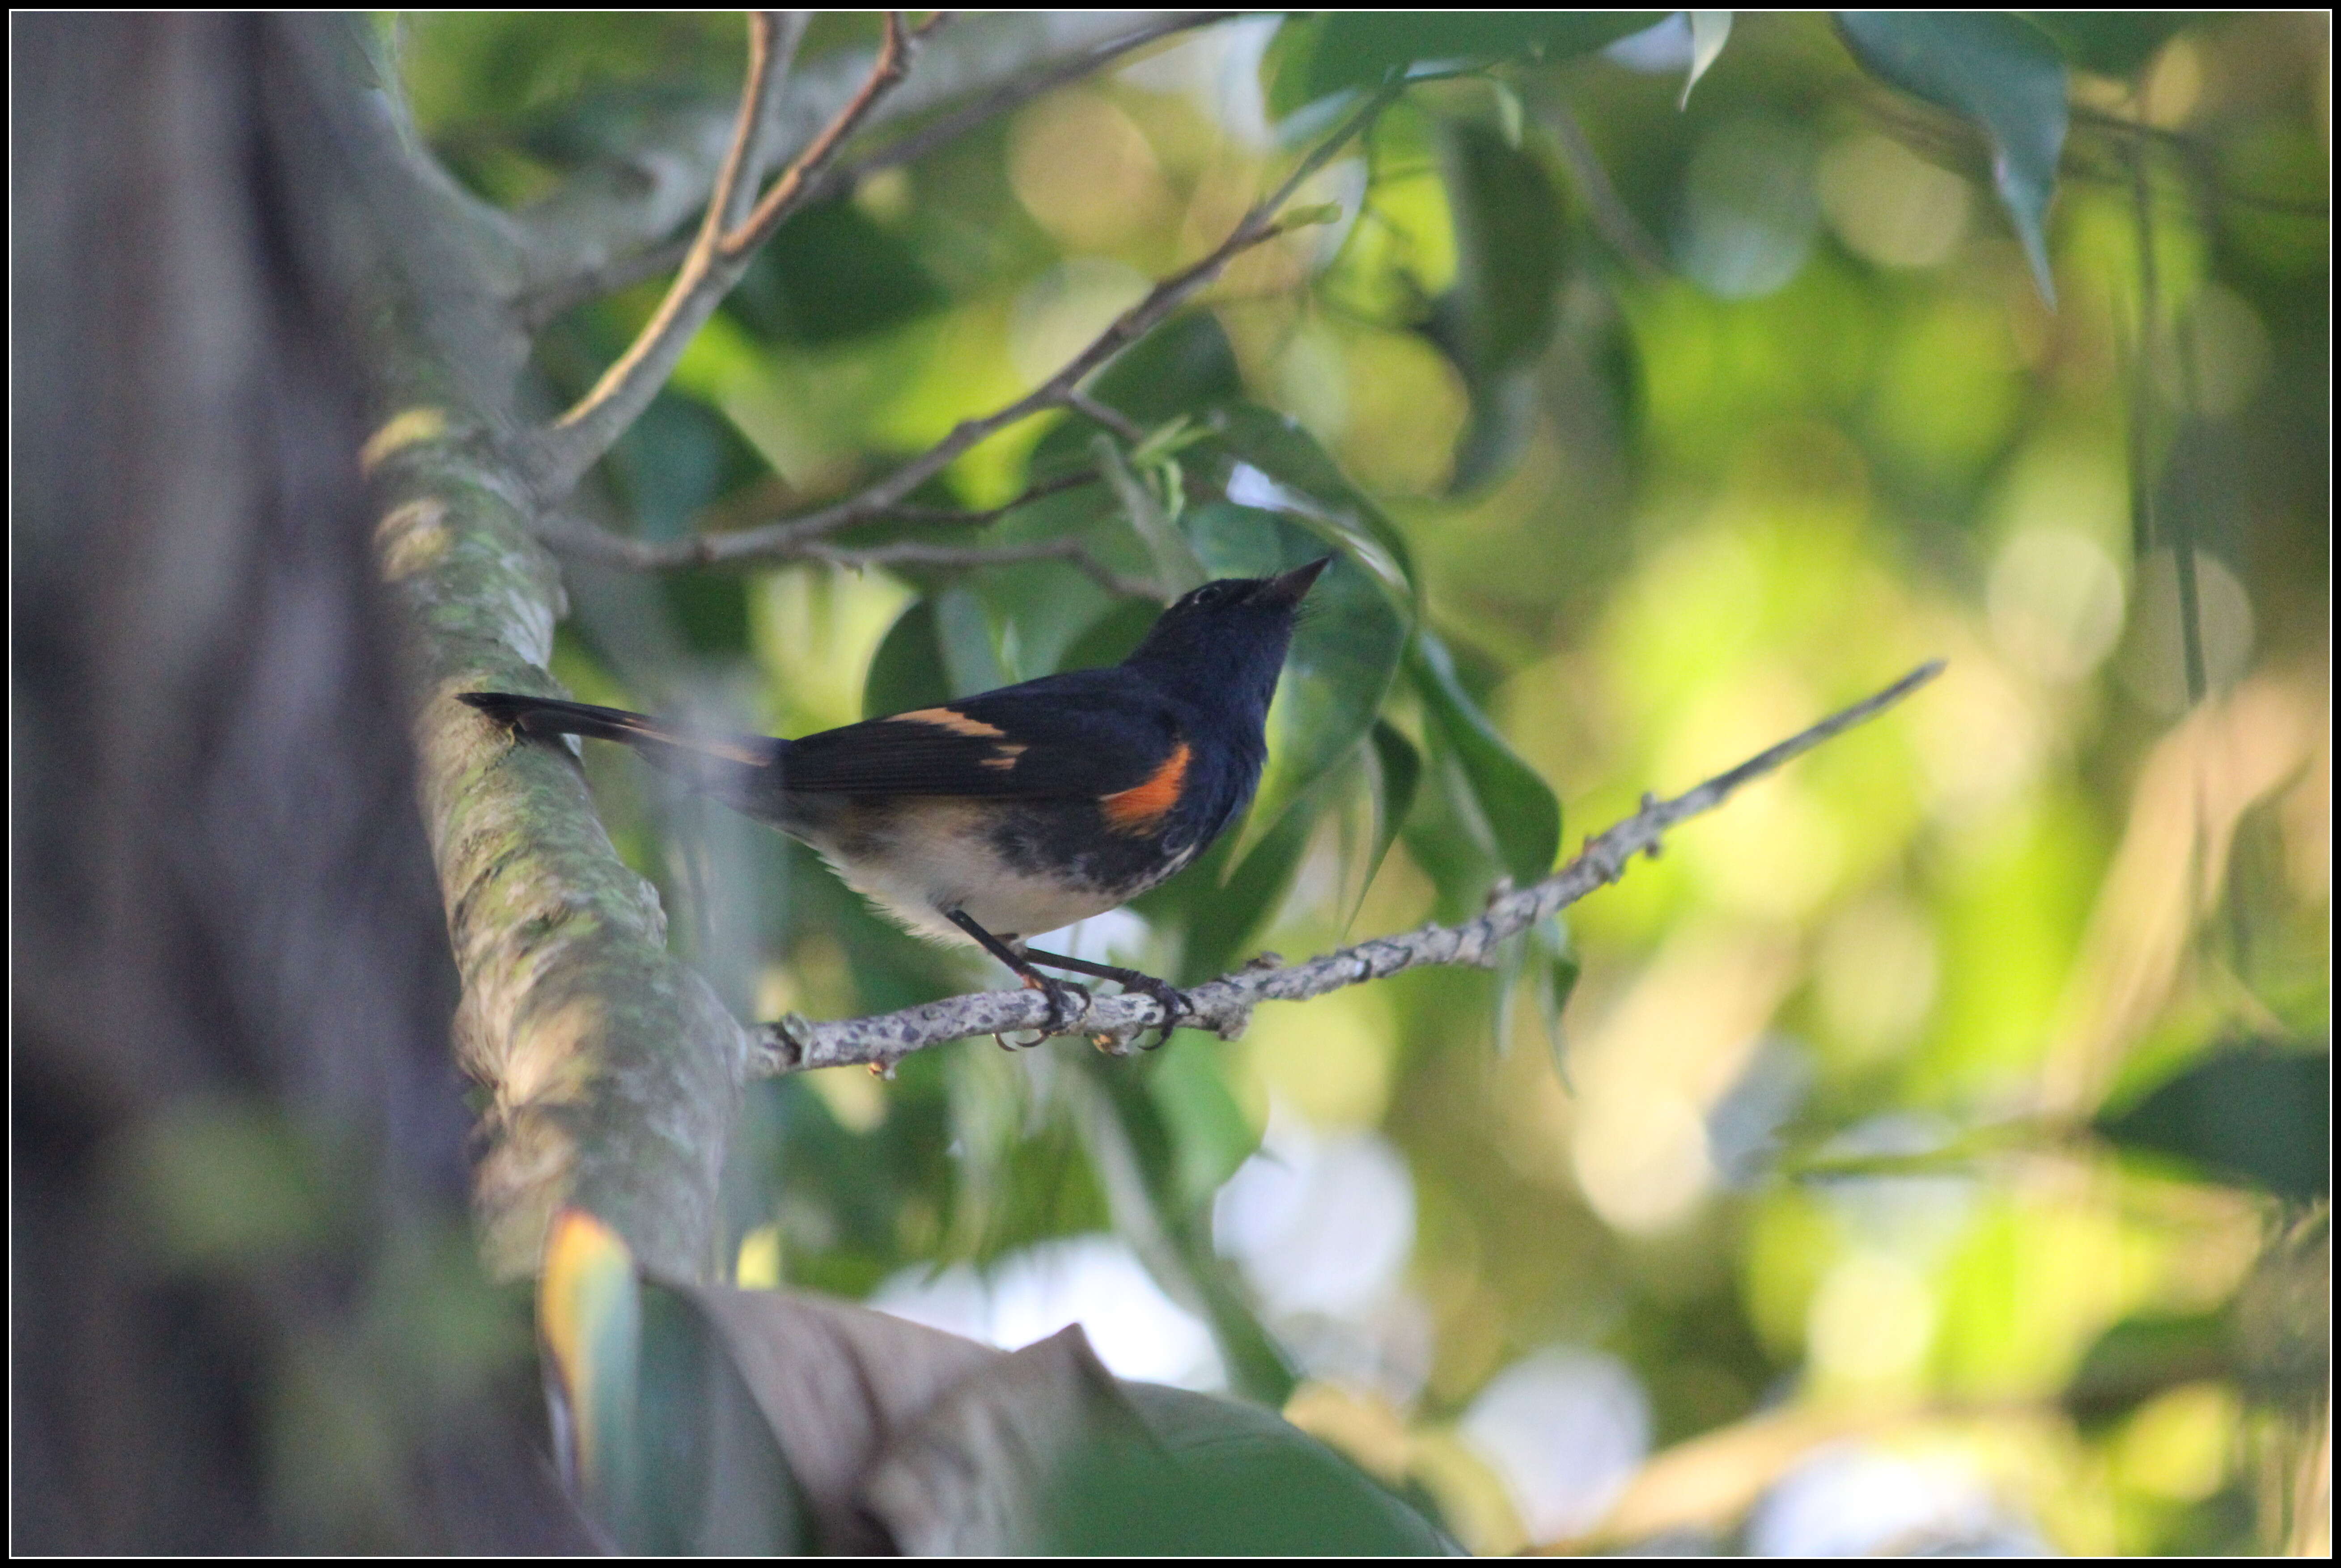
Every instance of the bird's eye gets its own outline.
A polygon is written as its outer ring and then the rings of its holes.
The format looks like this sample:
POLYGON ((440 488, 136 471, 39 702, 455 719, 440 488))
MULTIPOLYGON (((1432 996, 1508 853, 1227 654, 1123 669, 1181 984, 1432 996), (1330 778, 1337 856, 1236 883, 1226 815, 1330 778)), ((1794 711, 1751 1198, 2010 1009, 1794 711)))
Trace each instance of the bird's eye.
POLYGON ((1221 600, 1226 597, 1226 585, 1220 583, 1210 583, 1196 590, 1192 601, 1197 607, 1207 607, 1221 600))

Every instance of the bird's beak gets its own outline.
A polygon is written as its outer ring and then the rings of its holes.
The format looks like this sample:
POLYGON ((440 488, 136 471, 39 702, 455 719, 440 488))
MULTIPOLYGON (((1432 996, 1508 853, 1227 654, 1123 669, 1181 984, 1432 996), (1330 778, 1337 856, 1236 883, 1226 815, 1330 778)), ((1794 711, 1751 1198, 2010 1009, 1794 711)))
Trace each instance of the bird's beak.
POLYGON ((1267 602, 1284 605, 1297 605, 1306 595, 1316 580, 1331 562, 1334 557, 1327 556, 1288 572, 1270 579, 1259 598, 1267 602))

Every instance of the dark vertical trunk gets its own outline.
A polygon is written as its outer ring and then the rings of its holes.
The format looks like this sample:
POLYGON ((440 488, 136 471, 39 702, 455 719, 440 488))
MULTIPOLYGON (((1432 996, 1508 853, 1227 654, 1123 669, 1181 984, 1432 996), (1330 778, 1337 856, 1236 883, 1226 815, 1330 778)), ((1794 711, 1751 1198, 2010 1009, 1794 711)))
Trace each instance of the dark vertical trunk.
POLYGON ((314 79, 294 63, 282 23, 245 16, 45 15, 12 24, 15 230, 12 769, 14 855, 13 1544, 31 1552, 260 1552, 298 1549, 573 1549, 584 1543, 540 1459, 523 1310, 479 1282, 465 1229, 464 1115, 446 1049, 455 978, 413 793, 413 763, 357 460, 368 407, 348 261, 366 254, 362 209, 317 126, 314 79))

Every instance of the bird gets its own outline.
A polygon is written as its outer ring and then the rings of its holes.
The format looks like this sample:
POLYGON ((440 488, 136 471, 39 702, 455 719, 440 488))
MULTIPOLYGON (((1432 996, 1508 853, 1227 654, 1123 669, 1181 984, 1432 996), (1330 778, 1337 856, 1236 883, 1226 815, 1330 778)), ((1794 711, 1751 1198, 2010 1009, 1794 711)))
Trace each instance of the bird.
POLYGON ((1049 998, 1049 1021, 1029 1044, 1059 1032, 1089 1004, 1088 988, 1042 973, 1038 966, 1108 980, 1154 997, 1164 1009, 1159 1047, 1190 1007, 1173 986, 1140 971, 1032 949, 1025 939, 1121 906, 1190 865, 1249 805, 1267 760, 1266 721, 1304 598, 1333 558, 1328 555, 1276 576, 1213 580, 1170 603, 1120 665, 1058 672, 973 696, 796 738, 718 736, 627 710, 513 692, 464 691, 458 699, 524 739, 577 736, 618 742, 708 796, 814 849, 847 883, 911 932, 932 940, 974 943, 1049 998))

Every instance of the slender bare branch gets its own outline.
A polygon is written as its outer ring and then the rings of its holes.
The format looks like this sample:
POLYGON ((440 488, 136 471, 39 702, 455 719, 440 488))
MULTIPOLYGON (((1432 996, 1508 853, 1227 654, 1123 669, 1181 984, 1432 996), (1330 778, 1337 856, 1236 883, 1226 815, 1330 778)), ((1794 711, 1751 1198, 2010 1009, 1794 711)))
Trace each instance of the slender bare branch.
POLYGON ((847 187, 870 174, 913 163, 993 119, 1134 51, 1171 35, 1236 16, 1237 11, 1180 13, 1162 17, 1123 35, 1103 40, 1030 77, 1004 83, 967 104, 921 126, 849 166, 833 170, 822 183, 820 196, 847 187))
POLYGON ((870 75, 861 88, 764 194, 746 217, 722 234, 715 248, 724 260, 741 265, 771 237, 786 217, 804 204, 818 180, 845 140, 908 73, 912 45, 943 19, 940 14, 914 35, 905 28, 901 12, 884 12, 884 37, 870 75))
MULTIPOLYGON (((1733 791, 1898 703, 1941 672, 1939 660, 1916 669, 1895 684, 1669 800, 1647 796, 1639 811, 1588 839, 1581 852, 1559 871, 1527 888, 1499 894, 1479 918, 1455 926, 1429 924, 1405 934, 1367 941, 1288 968, 1270 958, 1182 993, 1190 1009, 1178 1022, 1234 1039, 1244 1031, 1254 1006, 1264 1000, 1298 1001, 1429 964, 1492 964, 1499 943, 1621 876, 1636 854, 1657 854, 1664 833, 1678 823, 1719 806, 1733 791)), ((862 1064, 884 1071, 913 1051, 954 1039, 1043 1028, 1050 1017, 1050 1001, 1037 990, 973 993, 882 1015, 820 1024, 794 1017, 761 1026, 753 1073, 774 1076, 819 1067, 862 1064)), ((1090 1035, 1116 1049, 1165 1021, 1161 1004, 1141 993, 1091 998, 1064 1032, 1090 1035)))
POLYGON ((661 305, 627 351, 574 407, 521 443, 517 462, 541 503, 561 500, 645 408, 668 379, 689 342, 746 268, 755 251, 800 201, 807 175, 819 173, 846 136, 907 73, 911 41, 898 13, 887 12, 885 41, 864 84, 735 226, 726 222, 744 203, 743 184, 753 180, 763 125, 771 119, 786 74, 777 66, 802 25, 777 13, 752 13, 750 63, 733 137, 722 165, 701 227, 661 305))
POLYGON ((990 509, 957 509, 901 503, 888 511, 890 521, 933 524, 952 524, 969 528, 981 527, 1022 506, 1056 494, 1098 482, 1102 476, 1094 470, 1081 470, 1033 483, 1012 500, 990 509))
MULTIPOLYGON (((557 515, 539 520, 535 531, 543 541, 564 554, 632 571, 666 570, 681 565, 738 564, 720 561, 710 548, 723 533, 698 534, 676 541, 646 541, 622 536, 571 516, 557 515)), ((981 527, 1030 502, 1098 482, 1102 476, 1093 470, 1081 470, 1034 483, 1011 500, 989 509, 961 509, 902 503, 887 511, 885 521, 971 529, 981 527)), ((755 559, 762 565, 803 560, 846 561, 862 565, 910 563, 913 557, 901 553, 882 560, 872 552, 896 547, 843 548, 818 536, 796 541, 755 559)), ((968 551, 968 547, 932 547, 961 550, 966 559, 945 563, 940 556, 916 558, 922 563, 981 565, 1011 558, 968 551)), ((1156 588, 1126 577, 1108 585, 1116 590, 1161 597, 1156 588)), ((1035 554, 1013 559, 1041 559, 1035 554)), ((1071 561, 1072 553, 1056 551, 1071 561)))
POLYGON ((1116 596, 1166 600, 1168 596, 1152 581, 1121 574, 1100 560, 1077 540, 1053 540, 993 546, 954 546, 910 541, 861 548, 841 547, 816 540, 801 546, 802 557, 850 567, 927 566, 965 569, 1054 560, 1071 563, 1116 596))
POLYGON ((961 422, 935 445, 853 496, 798 516, 762 527, 653 544, 625 540, 591 541, 573 526, 545 532, 547 542, 566 550, 590 549, 598 558, 641 571, 790 558, 801 555, 806 541, 892 515, 907 496, 981 441, 1040 412, 1075 406, 1085 399, 1080 385, 1214 282, 1236 256, 1284 233, 1275 218, 1298 187, 1327 163, 1391 100, 1397 88, 1380 91, 1306 157, 1206 255, 1161 281, 1040 387, 989 414, 961 422))
MULTIPOLYGON (((1132 30, 1079 47, 1043 71, 1001 83, 857 160, 832 164, 806 180, 799 207, 831 199, 872 174, 912 164, 991 120, 1131 53, 1170 36, 1236 15, 1233 12, 1194 12, 1163 15, 1132 30)), ((522 296, 513 307, 523 328, 533 332, 578 305, 675 271, 690 251, 690 236, 646 238, 643 243, 548 279, 522 296)), ((924 37, 932 22, 913 31, 924 37)))
POLYGON ((550 283, 521 298, 513 308, 523 330, 534 332, 581 304, 618 293, 674 271, 689 253, 695 236, 677 236, 643 249, 627 252, 550 283))
POLYGON ((1141 426, 1119 411, 1097 400, 1085 392, 1077 388, 1069 391, 1065 400, 1066 405, 1078 414, 1101 426, 1134 446, 1143 441, 1146 432, 1141 426))

